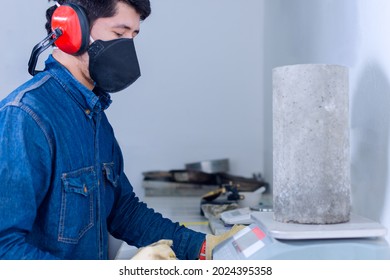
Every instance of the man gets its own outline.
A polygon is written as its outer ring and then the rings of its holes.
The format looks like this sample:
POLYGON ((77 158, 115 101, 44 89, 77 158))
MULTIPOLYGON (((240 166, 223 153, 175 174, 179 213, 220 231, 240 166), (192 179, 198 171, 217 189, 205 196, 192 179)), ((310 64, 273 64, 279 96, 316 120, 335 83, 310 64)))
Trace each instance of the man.
POLYGON ((47 60, 45 70, 37 73, 35 66, 40 47, 34 49, 30 62, 29 72, 35 76, 0 102, 0 259, 108 259, 108 233, 137 247, 148 247, 139 251, 135 259, 155 258, 162 259, 199 259, 206 250, 209 258, 212 247, 232 233, 222 237, 207 235, 188 229, 163 217, 139 201, 123 171, 123 161, 120 149, 104 112, 111 102, 109 93, 118 91, 128 86, 140 76, 133 41, 140 29, 140 21, 148 17, 151 11, 149 0, 111 0, 107 1, 74 0, 60 1, 47 11, 48 22, 46 26, 49 34, 45 41, 57 45, 47 60), (73 32, 70 37, 66 28, 60 26, 65 17, 73 22, 75 16, 81 27, 74 34, 87 39, 73 50, 73 32), (55 13, 60 10, 66 14, 59 14, 57 22, 55 13))

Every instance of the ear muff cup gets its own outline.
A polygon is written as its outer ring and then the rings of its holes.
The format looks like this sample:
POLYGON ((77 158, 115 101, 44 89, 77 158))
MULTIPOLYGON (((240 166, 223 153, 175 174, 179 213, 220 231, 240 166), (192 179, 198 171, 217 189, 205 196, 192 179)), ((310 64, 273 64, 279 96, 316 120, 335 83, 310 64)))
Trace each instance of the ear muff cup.
POLYGON ((89 21, 87 16, 84 10, 81 6, 74 4, 69 3, 59 6, 54 12, 52 16, 51 22, 51 26, 52 30, 59 28, 63 34, 58 37, 54 44, 61 50, 69 54, 76 55, 84 53, 87 49, 89 44, 90 32, 89 21))

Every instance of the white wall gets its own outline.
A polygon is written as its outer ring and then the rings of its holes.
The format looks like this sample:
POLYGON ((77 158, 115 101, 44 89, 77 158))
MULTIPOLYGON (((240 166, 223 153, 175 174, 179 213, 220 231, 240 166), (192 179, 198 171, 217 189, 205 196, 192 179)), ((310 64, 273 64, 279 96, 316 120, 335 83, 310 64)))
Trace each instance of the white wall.
POLYGON ((390 185, 388 181, 389 167, 390 96, 390 38, 387 30, 390 25, 390 1, 384 0, 263 0, 265 17, 264 32, 265 51, 264 70, 264 105, 265 117, 264 127, 265 141, 264 156, 265 176, 272 179, 272 136, 272 113, 271 109, 272 99, 272 82, 271 71, 274 66, 303 63, 332 63, 350 66, 350 102, 352 186, 353 212, 366 216, 380 222, 390 229, 390 185))
MULTIPOLYGON (((182 169, 186 163, 203 160, 222 158, 230 158, 231 174, 250 176, 255 172, 263 172, 263 109, 261 86, 262 82, 262 31, 261 0, 246 0, 244 4, 231 0, 152 0, 152 14, 141 26, 141 33, 136 40, 136 46, 141 66, 142 76, 134 85, 122 92, 113 95, 113 103, 107 112, 124 153, 125 163, 125 170, 137 193, 142 197, 144 192, 141 187, 142 171, 182 169)), ((46 8, 50 5, 45 1, 6 1, 2 6, 0 19, 2 44, 0 44, 1 61, 0 66, 0 99, 28 78, 27 63, 32 47, 46 36, 44 28, 46 8)), ((40 58, 40 66, 46 58, 43 53, 40 58)))
MULTIPOLYGON (((0 49, 0 100, 4 97, 11 91, 31 77, 26 70, 32 47, 46 36, 44 25, 46 21, 45 16, 45 12, 48 6, 47 1, 36 1, 21 0, 17 1, 3 1, 0 13, 0 36, 1 40, 0 49)), ((38 69, 42 64, 43 58, 40 58, 38 69)))
MULTIPOLYGON (((358 6, 359 10, 361 43, 357 53, 358 58, 355 68, 355 74, 352 87, 352 117, 351 121, 352 143, 352 158, 353 186, 355 193, 356 210, 382 222, 390 230, 390 206, 389 157, 390 107, 390 40, 387 29, 390 24, 390 2, 385 0, 364 1, 360 0, 358 6)), ((390 240, 390 233, 387 238, 390 240)))
POLYGON ((125 156, 127 173, 136 189, 140 186, 143 171, 158 170, 183 169, 186 163, 203 160, 222 158, 230 158, 231 174, 250 176, 255 172, 263 172, 262 91, 262 43, 260 34, 262 29, 261 0, 245 0, 245 6, 234 0, 152 0, 152 14, 141 26, 141 32, 136 41, 136 45, 140 61, 142 76, 133 86, 123 92, 113 96, 114 103, 108 112, 125 156))

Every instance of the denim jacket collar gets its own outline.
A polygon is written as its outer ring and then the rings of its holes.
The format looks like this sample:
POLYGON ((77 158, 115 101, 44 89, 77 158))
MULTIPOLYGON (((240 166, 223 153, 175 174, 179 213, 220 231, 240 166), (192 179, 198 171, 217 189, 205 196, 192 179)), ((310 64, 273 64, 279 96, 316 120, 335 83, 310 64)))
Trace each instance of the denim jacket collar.
POLYGON ((61 85, 65 90, 75 101, 82 109, 89 118, 92 118, 94 114, 98 113, 108 108, 112 101, 109 94, 100 90, 96 88, 92 91, 83 85, 63 66, 50 55, 45 64, 46 64, 45 71, 48 71, 61 85))

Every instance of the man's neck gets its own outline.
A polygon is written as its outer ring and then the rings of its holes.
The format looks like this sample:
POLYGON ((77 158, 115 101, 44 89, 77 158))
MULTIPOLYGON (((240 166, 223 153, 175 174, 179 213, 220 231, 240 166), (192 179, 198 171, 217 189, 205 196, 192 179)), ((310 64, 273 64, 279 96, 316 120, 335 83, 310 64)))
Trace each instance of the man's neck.
POLYGON ((82 84, 86 87, 91 90, 94 88, 94 84, 92 80, 87 76, 89 72, 87 66, 87 55, 83 55, 77 56, 70 55, 58 49, 54 49, 52 54, 55 59, 66 68, 67 68, 74 77, 82 84))

